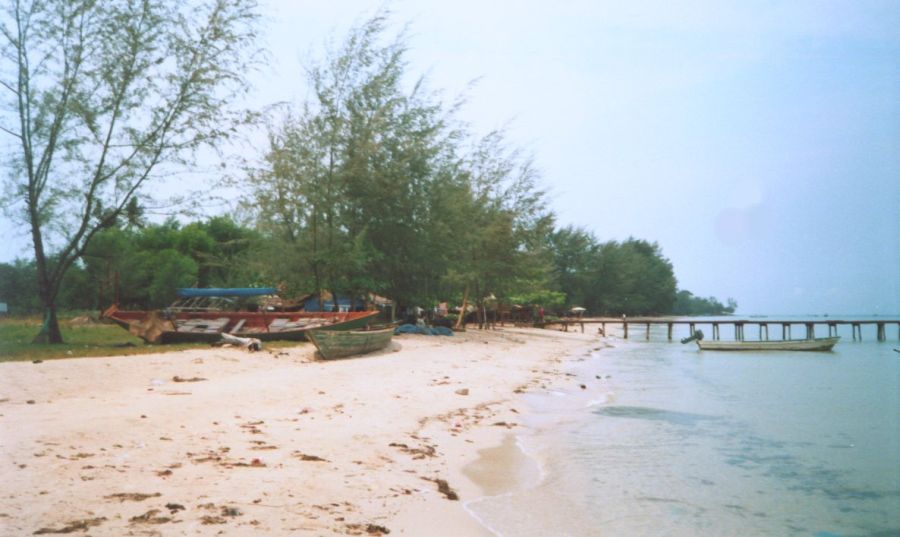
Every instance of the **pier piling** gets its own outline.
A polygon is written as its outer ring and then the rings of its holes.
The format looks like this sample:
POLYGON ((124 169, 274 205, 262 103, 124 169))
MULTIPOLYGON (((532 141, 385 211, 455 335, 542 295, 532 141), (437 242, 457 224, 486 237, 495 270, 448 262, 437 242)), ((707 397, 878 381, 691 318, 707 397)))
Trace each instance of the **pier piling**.
POLYGON ((683 319, 667 317, 645 317, 623 318, 599 317, 595 318, 564 319, 545 323, 547 325, 559 325, 562 330, 568 331, 568 325, 577 323, 584 334, 585 324, 599 324, 601 335, 608 335, 607 324, 621 324, 624 338, 629 339, 629 328, 631 324, 645 324, 645 340, 650 341, 653 325, 665 325, 668 342, 674 339, 675 325, 683 325, 687 327, 691 336, 698 331, 698 325, 708 325, 710 329, 710 340, 721 340, 721 325, 732 325, 734 329, 734 340, 745 341, 746 333, 744 329, 746 325, 757 325, 759 340, 770 341, 769 324, 781 325, 781 340, 791 340, 792 325, 802 325, 805 329, 805 337, 810 340, 815 338, 816 325, 825 325, 829 337, 839 336, 839 325, 850 325, 852 341, 862 341, 862 325, 872 325, 876 332, 877 342, 885 342, 887 338, 888 325, 896 326, 900 341, 900 319, 836 319, 832 318, 820 319, 759 319, 687 318, 683 319))

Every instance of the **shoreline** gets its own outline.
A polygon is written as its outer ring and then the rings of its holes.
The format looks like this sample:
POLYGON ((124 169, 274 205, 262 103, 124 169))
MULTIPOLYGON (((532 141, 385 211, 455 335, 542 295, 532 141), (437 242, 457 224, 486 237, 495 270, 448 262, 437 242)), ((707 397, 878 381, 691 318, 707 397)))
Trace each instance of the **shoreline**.
POLYGON ((398 535, 493 535, 466 506, 488 494, 464 470, 479 460, 481 453, 503 447, 522 426, 522 394, 572 382, 565 369, 572 356, 598 343, 595 335, 507 327, 494 331, 468 331, 451 337, 401 335, 389 351, 333 362, 314 362, 311 343, 254 354, 235 349, 202 349, 148 355, 0 364, 0 452, 3 456, 0 477, 8 488, 0 500, 0 528, 14 535, 84 523, 95 536, 159 531, 167 535, 210 535, 243 527, 267 535, 319 535, 376 534, 382 529, 398 535), (456 492, 459 501, 446 498, 456 492))
MULTIPOLYGON (((518 468, 507 473, 518 472, 520 478, 507 481, 505 487, 490 489, 493 484, 488 476, 488 487, 483 487, 484 495, 466 502, 466 508, 493 536, 518 535, 541 535, 562 527, 555 510, 566 505, 556 505, 556 496, 547 496, 547 490, 555 488, 560 477, 555 448, 557 438, 580 428, 590 421, 592 409, 610 402, 616 397, 608 381, 612 376, 602 362, 599 351, 617 346, 604 339, 599 341, 595 339, 590 346, 581 348, 579 353, 571 356, 563 365, 561 372, 566 381, 553 383, 522 395, 524 410, 522 427, 505 437, 501 446, 479 451, 479 459, 470 464, 467 469, 479 464, 496 463, 500 458, 500 466, 512 465, 518 468)), ((470 479, 479 484, 484 479, 483 468, 477 468, 481 475, 474 472, 470 479)), ((581 514, 569 511, 569 515, 582 520, 581 514)))

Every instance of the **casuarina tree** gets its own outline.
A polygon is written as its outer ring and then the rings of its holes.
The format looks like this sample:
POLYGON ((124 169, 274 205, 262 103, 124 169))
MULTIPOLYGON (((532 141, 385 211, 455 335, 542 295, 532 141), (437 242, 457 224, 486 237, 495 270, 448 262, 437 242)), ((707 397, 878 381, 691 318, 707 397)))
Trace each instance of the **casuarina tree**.
POLYGON ((228 107, 246 91, 245 73, 259 58, 255 46, 257 14, 255 0, 217 0, 178 2, 162 0, 7 0, 0 16, 0 128, 6 164, 4 204, 7 213, 29 229, 35 256, 38 289, 46 320, 35 342, 58 342, 62 340, 56 318, 56 301, 62 279, 98 232, 113 225, 126 214, 136 194, 145 194, 161 177, 192 161, 201 147, 212 145, 231 135, 243 114, 228 107))

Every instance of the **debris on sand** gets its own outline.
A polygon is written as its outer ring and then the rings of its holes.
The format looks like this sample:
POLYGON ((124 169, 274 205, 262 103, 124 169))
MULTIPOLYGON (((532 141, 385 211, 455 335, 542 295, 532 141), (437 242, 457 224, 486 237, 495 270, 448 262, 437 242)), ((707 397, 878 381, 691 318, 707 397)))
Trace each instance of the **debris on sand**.
POLYGON ((268 466, 261 459, 257 458, 253 458, 250 463, 246 463, 241 461, 223 464, 221 465, 227 468, 236 467, 249 467, 262 468, 268 466))
POLYGON ((221 515, 224 517, 236 517, 244 515, 238 508, 232 507, 223 506, 221 509, 221 515))
POLYGON ((330 462, 325 459, 315 455, 306 454, 296 451, 292 453, 293 456, 298 458, 303 461, 316 462, 330 462))
POLYGON ((416 448, 410 448, 406 443, 390 443, 389 446, 398 448, 405 453, 412 455, 414 460, 418 460, 437 456, 436 455, 436 450, 434 446, 428 445, 424 445, 424 447, 416 448))
POLYGON ((503 427, 507 427, 505 428, 510 429, 515 427, 518 425, 515 423, 509 423, 504 421, 500 421, 492 424, 494 426, 503 427))
POLYGON ((42 528, 34 532, 33 535, 54 534, 63 534, 72 533, 78 531, 86 531, 92 527, 99 526, 103 521, 108 520, 104 517, 100 517, 98 518, 86 519, 69 522, 63 528, 42 528))
POLYGON ((177 383, 190 382, 196 382, 205 381, 209 379, 198 377, 185 378, 177 376, 173 376, 172 380, 177 383))
POLYGON ((364 532, 368 534, 377 536, 390 534, 390 530, 384 526, 368 523, 370 524, 347 524, 348 533, 352 535, 359 535, 364 532))
MULTIPOLYGON (((243 513, 235 507, 221 506, 219 515, 205 515, 200 518, 202 525, 212 525, 225 524, 228 522, 225 517, 234 517, 243 516, 243 513)), ((209 511, 213 511, 217 509, 216 505, 212 503, 197 505, 198 509, 204 509, 209 511)))
POLYGON ((164 506, 171 512, 169 513, 174 515, 174 514, 181 510, 185 510, 186 509, 183 505, 175 503, 168 503, 164 506))
POLYGON ((459 500, 458 494, 451 488, 446 480, 441 479, 437 478, 433 479, 423 477, 424 480, 434 482, 438 487, 438 491, 442 494, 449 500, 459 500))
POLYGON ((133 517, 129 521, 133 524, 164 524, 172 521, 172 517, 159 517, 155 516, 161 511, 157 509, 152 509, 143 514, 133 517))
POLYGON ((145 493, 116 493, 104 497, 104 499, 115 499, 121 502, 128 501, 134 501, 138 502, 143 501, 149 498, 157 497, 161 496, 161 493, 143 494, 145 493))
POLYGON ((263 432, 258 426, 266 423, 262 420, 252 421, 239 426, 247 432, 253 434, 263 434, 263 432))
POLYGON ((61 455, 57 455, 57 458, 70 460, 74 461, 88 458, 96 456, 92 453, 79 452, 75 454, 68 457, 65 457, 61 455))
POLYGON ((227 333, 221 333, 221 343, 233 345, 246 348, 250 352, 258 351, 262 350, 262 343, 259 339, 253 338, 245 338, 237 337, 227 333))

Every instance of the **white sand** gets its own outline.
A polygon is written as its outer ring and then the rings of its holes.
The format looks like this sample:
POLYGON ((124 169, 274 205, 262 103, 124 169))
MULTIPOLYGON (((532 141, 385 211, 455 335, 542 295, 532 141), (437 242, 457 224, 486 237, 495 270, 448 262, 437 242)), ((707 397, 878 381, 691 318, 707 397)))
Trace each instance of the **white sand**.
POLYGON ((464 501, 515 486, 519 463, 502 457, 513 448, 503 439, 518 427, 517 393, 569 382, 563 371, 567 359, 597 341, 585 334, 504 328, 496 331, 469 331, 452 337, 398 336, 391 350, 362 357, 328 362, 314 362, 312 344, 259 353, 217 348, 146 355, 0 364, 0 535, 30 535, 40 530, 61 530, 81 524, 91 536, 154 535, 377 535, 382 527, 394 535, 490 535, 464 510, 464 501), (461 500, 452 501, 439 491, 437 480, 444 480, 461 500), (150 497, 114 497, 127 492, 150 497), (205 380, 175 382, 174 377, 205 380))

